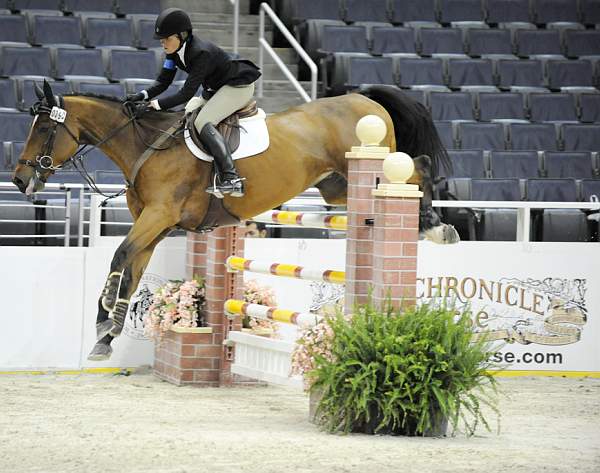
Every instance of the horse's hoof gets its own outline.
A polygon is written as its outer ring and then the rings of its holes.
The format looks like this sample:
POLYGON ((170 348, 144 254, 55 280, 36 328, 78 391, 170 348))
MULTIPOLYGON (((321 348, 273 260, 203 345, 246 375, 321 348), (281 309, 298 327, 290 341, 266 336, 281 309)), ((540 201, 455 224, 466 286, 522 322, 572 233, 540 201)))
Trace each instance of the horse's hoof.
POLYGON ((119 299, 115 304, 113 311, 109 314, 109 318, 112 322, 112 326, 108 334, 114 337, 118 337, 121 333, 123 329, 129 305, 129 300, 119 299))
POLYGON ((110 331, 113 325, 112 321, 108 319, 104 321, 96 324, 97 336, 97 340, 99 340, 106 336, 110 331))
POLYGON ((460 242, 460 237, 453 225, 445 224, 443 224, 443 239, 445 244, 454 244, 460 242))
POLYGON ((112 353, 112 349, 110 345, 105 343, 97 342, 88 356, 88 361, 104 361, 109 359, 112 353))

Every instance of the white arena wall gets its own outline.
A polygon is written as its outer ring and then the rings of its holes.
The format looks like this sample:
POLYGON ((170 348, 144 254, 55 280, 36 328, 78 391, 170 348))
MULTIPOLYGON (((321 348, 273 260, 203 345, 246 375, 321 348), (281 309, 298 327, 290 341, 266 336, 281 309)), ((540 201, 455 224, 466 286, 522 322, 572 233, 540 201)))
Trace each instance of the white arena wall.
MULTIPOLYGON (((563 373, 600 375, 600 349, 596 341, 600 338, 600 244, 573 243, 463 242, 457 245, 442 246, 420 241, 419 248, 417 291, 423 296, 431 295, 439 284, 449 295, 471 305, 475 331, 491 331, 497 339, 498 353, 495 357, 514 372, 563 373)), ((139 322, 128 316, 125 333, 113 343, 114 354, 108 362, 88 362, 85 357, 94 344, 97 300, 104 283, 111 257, 122 238, 102 237, 90 248, 48 248, 0 247, 2 266, 0 293, 4 306, 0 336, 0 371, 27 370, 62 370, 111 367, 132 367, 151 364, 153 360, 153 343, 144 339, 139 322)), ((285 239, 246 239, 246 258, 344 270, 345 240, 285 239)), ((334 286, 258 274, 245 274, 245 279, 255 279, 274 288, 280 308, 308 311, 312 303, 334 296, 334 286)), ((140 285, 151 291, 168 279, 184 278, 185 273, 185 237, 174 237, 161 242, 140 285)), ((288 339, 295 338, 295 329, 284 327, 281 334, 288 339)))

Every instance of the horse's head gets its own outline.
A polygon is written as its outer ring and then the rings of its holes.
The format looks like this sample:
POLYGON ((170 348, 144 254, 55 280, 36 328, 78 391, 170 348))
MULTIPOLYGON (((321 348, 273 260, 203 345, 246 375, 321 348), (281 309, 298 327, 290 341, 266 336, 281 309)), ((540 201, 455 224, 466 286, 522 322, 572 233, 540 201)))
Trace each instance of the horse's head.
POLYGON ((44 80, 43 91, 36 83, 34 87, 38 101, 31 107, 31 113, 34 117, 33 123, 20 158, 14 171, 13 183, 18 187, 20 191, 28 195, 42 190, 49 176, 62 167, 65 162, 69 160, 78 148, 78 137, 67 124, 69 120, 61 96, 54 96, 49 84, 44 80))

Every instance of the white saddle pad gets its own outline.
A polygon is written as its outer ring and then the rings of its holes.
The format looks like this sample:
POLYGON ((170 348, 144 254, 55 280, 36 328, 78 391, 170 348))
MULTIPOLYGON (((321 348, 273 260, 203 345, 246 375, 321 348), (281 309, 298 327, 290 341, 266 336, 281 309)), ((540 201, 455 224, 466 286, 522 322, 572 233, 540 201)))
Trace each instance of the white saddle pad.
MULTIPOLYGON (((260 153, 266 150, 269 146, 269 135, 266 123, 266 113, 260 108, 258 108, 258 113, 253 116, 239 120, 240 130, 240 143, 238 148, 232 155, 233 160, 249 157, 260 153)), ((196 145, 191 138, 189 130, 185 129, 184 134, 185 143, 194 156, 204 161, 213 162, 213 157, 205 153, 200 149, 196 145)))

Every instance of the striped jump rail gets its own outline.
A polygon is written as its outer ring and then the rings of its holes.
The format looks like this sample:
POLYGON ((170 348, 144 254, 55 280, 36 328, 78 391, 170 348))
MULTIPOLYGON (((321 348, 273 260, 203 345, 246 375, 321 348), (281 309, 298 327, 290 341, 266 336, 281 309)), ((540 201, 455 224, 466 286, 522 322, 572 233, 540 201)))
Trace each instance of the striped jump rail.
POLYGON ((300 227, 317 228, 346 231, 347 229, 347 216, 343 215, 332 215, 311 213, 288 211, 269 211, 255 216, 250 220, 263 223, 273 223, 300 227))
POLYGON ((273 263, 248 259, 234 256, 229 256, 226 261, 226 265, 229 271, 244 271, 305 280, 318 281, 322 281, 335 284, 345 284, 345 271, 325 270, 305 267, 297 265, 278 263, 273 263))
POLYGON ((315 314, 299 312, 250 303, 240 300, 230 299, 224 303, 224 310, 227 316, 231 318, 238 316, 247 316, 259 319, 269 320, 296 325, 302 327, 311 327, 317 324, 321 318, 315 314))

